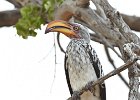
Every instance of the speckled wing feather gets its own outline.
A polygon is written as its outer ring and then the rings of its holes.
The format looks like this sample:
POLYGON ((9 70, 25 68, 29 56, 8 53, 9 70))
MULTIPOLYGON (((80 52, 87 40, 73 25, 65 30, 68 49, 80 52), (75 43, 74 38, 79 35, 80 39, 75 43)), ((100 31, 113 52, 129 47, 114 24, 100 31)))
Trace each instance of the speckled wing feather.
MULTIPOLYGON (((90 50, 88 52, 90 56, 91 60, 92 63, 96 73, 97 77, 99 78, 103 76, 103 73, 102 66, 99 59, 98 58, 98 57, 95 51, 91 46, 90 44, 88 49, 90 50)), ((103 83, 99 85, 100 89, 101 100, 106 100, 106 88, 105 83, 103 83)))

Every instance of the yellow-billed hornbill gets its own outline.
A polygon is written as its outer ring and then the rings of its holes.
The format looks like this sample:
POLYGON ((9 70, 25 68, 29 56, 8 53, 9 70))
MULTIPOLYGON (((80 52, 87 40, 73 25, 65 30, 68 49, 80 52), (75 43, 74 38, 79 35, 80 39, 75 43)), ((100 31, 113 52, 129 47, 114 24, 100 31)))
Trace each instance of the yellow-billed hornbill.
MULTIPOLYGON (((79 24, 68 23, 68 22, 60 20, 57 20, 50 22, 48 25, 45 33, 52 32, 60 32, 67 36, 68 37, 72 39, 67 47, 67 48, 65 56, 65 66, 64 64, 65 70, 66 78, 70 93, 72 95, 74 92, 79 91, 88 84, 92 81, 95 81, 103 75, 102 67, 96 53, 90 44, 90 35, 86 28, 79 24)), ((106 100, 106 93, 105 84, 104 83, 97 85, 91 89, 81 96, 81 100, 106 100)))

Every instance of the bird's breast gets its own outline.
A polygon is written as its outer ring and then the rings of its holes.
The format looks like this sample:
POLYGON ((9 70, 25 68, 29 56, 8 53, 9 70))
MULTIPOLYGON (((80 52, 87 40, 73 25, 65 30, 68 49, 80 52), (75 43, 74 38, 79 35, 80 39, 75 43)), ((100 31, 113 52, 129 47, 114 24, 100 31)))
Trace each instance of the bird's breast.
POLYGON ((68 69, 70 81, 71 86, 73 90, 74 91, 78 91, 80 90, 89 82, 97 80, 97 77, 93 66, 91 62, 91 59, 88 53, 87 52, 86 43, 85 45, 81 44, 73 43, 74 44, 69 44, 67 48, 67 57, 68 57, 67 59, 66 66, 68 69))

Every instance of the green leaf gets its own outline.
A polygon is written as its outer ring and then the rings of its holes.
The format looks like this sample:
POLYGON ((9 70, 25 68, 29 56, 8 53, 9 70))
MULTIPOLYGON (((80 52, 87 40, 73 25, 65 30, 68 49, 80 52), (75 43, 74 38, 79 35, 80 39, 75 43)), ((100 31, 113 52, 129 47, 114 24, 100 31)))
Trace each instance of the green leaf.
POLYGON ((27 39, 29 35, 30 36, 34 36, 34 37, 38 34, 35 31, 35 29, 39 29, 41 28, 41 24, 45 24, 45 20, 46 14, 47 12, 47 16, 49 20, 53 20, 53 14, 55 9, 55 5, 57 4, 59 5, 64 1, 62 0, 43 0, 42 7, 40 7, 36 5, 30 5, 32 4, 23 7, 23 8, 20 9, 20 11, 22 18, 20 18, 16 25, 15 24, 17 30, 17 34, 20 36, 22 36, 22 38, 27 39))
POLYGON ((45 21, 42 16, 40 12, 41 11, 39 7, 35 5, 28 5, 24 7, 20 10, 22 18, 20 19, 16 25, 17 33, 18 35, 23 37, 25 39, 29 37, 27 36, 35 36, 38 34, 35 32, 36 31, 34 30, 39 28, 40 29, 41 24, 44 24, 45 22, 45 21))

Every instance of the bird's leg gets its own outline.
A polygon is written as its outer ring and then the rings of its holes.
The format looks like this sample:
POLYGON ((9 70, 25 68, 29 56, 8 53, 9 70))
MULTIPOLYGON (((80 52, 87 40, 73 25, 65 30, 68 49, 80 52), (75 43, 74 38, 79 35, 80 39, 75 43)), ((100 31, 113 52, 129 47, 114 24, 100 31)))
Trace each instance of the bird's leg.
POLYGON ((78 91, 74 91, 72 95, 71 100, 80 100, 80 95, 78 91))
POLYGON ((93 86, 92 88, 93 81, 92 81, 88 83, 87 83, 85 87, 86 91, 88 91, 88 90, 92 92, 93 90, 93 86))

